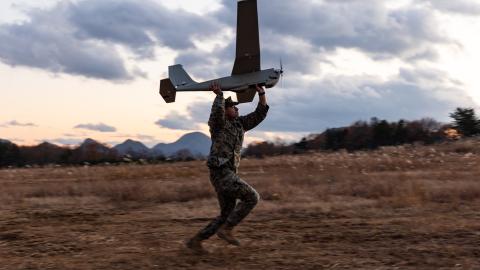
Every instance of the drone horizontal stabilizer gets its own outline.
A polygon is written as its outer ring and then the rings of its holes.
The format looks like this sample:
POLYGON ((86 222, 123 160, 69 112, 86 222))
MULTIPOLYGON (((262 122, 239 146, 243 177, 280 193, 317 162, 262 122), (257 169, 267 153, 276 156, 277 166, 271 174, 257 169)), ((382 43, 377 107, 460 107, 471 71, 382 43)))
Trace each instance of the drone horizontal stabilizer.
POLYGON ((166 103, 170 103, 175 102, 176 94, 176 89, 172 83, 170 79, 162 79, 160 83, 160 93, 166 103))
POLYGON ((257 92, 255 88, 254 88, 251 87, 246 90, 242 92, 238 92, 236 93, 237 97, 237 101, 240 103, 245 103, 252 102, 255 96, 256 92, 257 92))

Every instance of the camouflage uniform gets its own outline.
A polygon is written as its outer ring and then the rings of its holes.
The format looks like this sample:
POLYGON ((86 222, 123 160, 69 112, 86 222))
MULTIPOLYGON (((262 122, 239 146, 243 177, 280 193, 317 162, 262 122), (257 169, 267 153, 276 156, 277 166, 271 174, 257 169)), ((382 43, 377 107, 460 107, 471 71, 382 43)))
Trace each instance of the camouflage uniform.
POLYGON ((241 116, 231 120, 225 119, 225 101, 221 93, 215 99, 213 104, 209 121, 210 132, 212 141, 211 149, 207 164, 210 170, 210 180, 216 191, 221 211, 220 215, 213 220, 202 230, 198 234, 200 238, 206 239, 215 234, 221 225, 225 223, 229 226, 234 227, 252 210, 257 203, 260 197, 256 190, 249 185, 237 175, 244 135, 245 131, 252 129, 265 119, 269 106, 259 103, 255 111, 245 116, 241 116), (237 198, 241 201, 237 203, 237 198))

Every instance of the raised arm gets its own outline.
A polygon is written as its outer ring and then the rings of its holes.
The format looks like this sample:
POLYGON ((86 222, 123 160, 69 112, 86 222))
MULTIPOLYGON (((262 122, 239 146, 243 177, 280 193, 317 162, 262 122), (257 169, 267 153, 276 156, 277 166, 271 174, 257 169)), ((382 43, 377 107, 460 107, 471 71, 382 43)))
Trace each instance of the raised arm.
POLYGON ((267 104, 265 92, 264 88, 257 85, 256 88, 257 92, 259 95, 259 103, 263 104, 261 105, 267 106, 267 104))
POLYGON ((259 102, 255 111, 251 113, 244 116, 239 117, 239 119, 245 131, 246 131, 250 130, 254 128, 263 121, 266 117, 269 107, 267 104, 265 94, 265 90, 261 87, 257 86, 257 90, 259 97, 259 102))
POLYGON ((216 95, 216 97, 213 103, 210 116, 208 123, 212 133, 214 133, 224 128, 225 122, 225 101, 223 97, 223 93, 220 87, 217 83, 213 83, 210 87, 210 91, 211 89, 216 95))

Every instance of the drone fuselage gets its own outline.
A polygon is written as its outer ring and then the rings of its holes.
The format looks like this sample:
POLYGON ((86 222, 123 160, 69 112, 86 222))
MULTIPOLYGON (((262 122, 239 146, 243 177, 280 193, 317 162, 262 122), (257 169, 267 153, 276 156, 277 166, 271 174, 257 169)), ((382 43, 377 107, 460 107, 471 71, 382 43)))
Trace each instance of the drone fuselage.
POLYGON ((210 87, 214 82, 218 83, 221 87, 223 91, 242 92, 246 90, 255 85, 264 86, 268 88, 274 87, 278 82, 281 74, 280 70, 277 70, 272 68, 255 72, 219 78, 220 79, 211 80, 199 83, 192 83, 182 82, 178 85, 174 85, 177 92, 184 91, 209 91, 210 87))

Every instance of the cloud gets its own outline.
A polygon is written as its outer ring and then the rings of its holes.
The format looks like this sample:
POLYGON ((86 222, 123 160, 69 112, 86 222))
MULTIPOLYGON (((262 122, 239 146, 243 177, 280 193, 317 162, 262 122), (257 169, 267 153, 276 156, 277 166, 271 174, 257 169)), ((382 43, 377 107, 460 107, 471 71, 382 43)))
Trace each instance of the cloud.
MULTIPOLYGON (((267 40, 261 44, 267 43, 262 48, 262 68, 280 68, 280 59, 289 71, 293 71, 299 73, 311 73, 317 71, 317 67, 318 63, 329 63, 325 49, 320 47, 316 47, 302 39, 295 37, 285 36, 275 33, 266 33, 263 39, 267 40)), ((182 64, 187 72, 200 79, 207 80, 231 75, 235 59, 235 40, 230 40, 225 47, 217 47, 211 52, 205 51, 197 48, 180 52, 173 62, 182 64)))
POLYGON ((261 128, 266 131, 297 131, 310 132, 321 131, 328 127, 335 127, 347 125, 357 120, 366 120, 375 116, 383 119, 394 120, 402 119, 412 120, 430 117, 443 121, 447 121, 447 116, 455 107, 474 103, 471 99, 459 85, 451 82, 445 82, 438 79, 443 75, 439 72, 434 76, 428 71, 412 69, 414 70, 402 70, 396 78, 386 81, 373 77, 357 76, 332 76, 315 82, 303 89, 292 89, 292 94, 272 97, 272 109, 270 117, 261 128), (406 74, 415 74, 412 82, 412 76, 406 74), (279 107, 275 109, 277 103, 279 107))
POLYGON ((88 134, 83 132, 81 133, 76 134, 70 133, 64 133, 63 136, 71 138, 72 137, 88 136, 88 134))
MULTIPOLYGON (((410 68, 412 69, 401 69, 395 77, 386 81, 374 76, 359 76, 333 75, 308 82, 297 82, 287 85, 284 91, 267 90, 267 99, 270 105, 270 109, 267 118, 254 130, 261 132, 292 132, 311 133, 320 132, 329 127, 346 126, 358 120, 369 120, 372 116, 392 121, 401 119, 415 120, 427 117, 432 117, 441 121, 448 121, 447 115, 457 107, 473 106, 474 102, 467 94, 459 82, 449 79, 444 72, 437 70, 410 68)), ((205 123, 208 118, 211 102, 197 102, 188 107, 188 112, 193 121, 197 123, 205 123)), ((254 110, 257 102, 240 105, 240 114, 244 115, 254 110)))
POLYGON ((162 45, 174 49, 185 49, 194 47, 193 38, 214 33, 219 30, 218 23, 207 16, 201 16, 181 10, 170 10, 159 4, 154 1, 144 1, 140 2, 128 0, 119 1, 115 0, 99 1, 90 0, 82 2, 74 7, 70 17, 72 21, 78 28, 77 34, 83 38, 91 38, 101 40, 107 40, 115 43, 124 45, 134 51, 138 56, 145 57, 149 57, 153 56, 153 50, 156 45, 162 45))
POLYGON ((85 140, 81 138, 56 138, 54 139, 49 139, 37 140, 38 143, 44 142, 46 141, 54 144, 67 145, 71 146, 74 145, 78 145, 85 140))
MULTIPOLYGON (((341 48, 356 48, 368 53, 394 56, 414 54, 422 49, 423 45, 441 42, 449 42, 442 35, 437 26, 435 17, 431 10, 411 5, 401 8, 389 9, 384 1, 378 0, 369 1, 367 6, 364 1, 347 0, 343 1, 321 1, 299 0, 297 1, 259 1, 259 7, 261 30, 261 34, 272 32, 287 36, 295 37, 310 42, 312 45, 329 49, 341 48)), ((223 0, 224 8, 217 13, 230 14, 235 12, 237 4, 233 1, 223 0)), ((218 15, 234 27, 236 22, 230 18, 226 19, 224 15, 218 15)))
POLYGON ((471 0, 457 0, 453 1, 449 0, 422 0, 421 2, 427 3, 430 7, 434 8, 443 12, 454 13, 465 15, 476 15, 480 14, 480 5, 477 1, 471 0))
POLYGON ((127 71, 121 58, 115 49, 104 43, 96 42, 92 40, 80 40, 75 35, 75 28, 69 21, 67 16, 73 4, 63 2, 51 10, 33 11, 31 12, 29 21, 18 24, 0 25, 0 60, 12 66, 25 66, 47 70, 56 73, 64 73, 88 77, 114 80, 127 79, 131 78, 127 71))
MULTIPOLYGON (((235 49, 234 38, 209 53, 195 46, 195 41, 218 37, 228 25, 232 31, 236 26, 236 1, 222 0, 222 8, 202 16, 182 10, 171 10, 155 1, 111 0, 99 1, 85 0, 76 2, 62 2, 48 9, 33 9, 26 13, 30 20, 15 24, 0 25, 0 60, 12 66, 25 66, 43 69, 56 73, 64 73, 102 79, 122 81, 147 76, 137 68, 128 69, 126 61, 117 48, 121 48, 141 59, 155 57, 155 47, 164 46, 178 52, 177 63, 181 63, 197 77, 210 78, 230 73, 233 65, 235 49)), ((349 0, 339 1, 323 1, 300 0, 296 1, 258 1, 261 27, 262 60, 265 66, 278 66, 279 58, 283 58, 288 69, 304 73, 315 73, 318 62, 325 61, 325 56, 340 48, 352 48, 360 50, 375 58, 431 59, 437 57, 433 45, 452 42, 440 31, 432 9, 418 4, 389 10, 383 0, 373 0, 367 5, 362 1, 349 0)))
POLYGON ((0 124, 0 127, 35 127, 38 126, 33 123, 21 123, 15 120, 11 120, 13 121, 9 121, 2 124, 0 124))
MULTIPOLYGON (((434 61, 438 58, 437 45, 449 45, 455 43, 439 28, 439 23, 432 8, 411 4, 403 7, 389 8, 385 1, 373 0, 367 5, 362 1, 351 0, 337 1, 321 1, 299 0, 297 1, 258 1, 262 60, 262 68, 278 67, 280 58, 282 58, 286 71, 304 74, 317 74, 321 72, 319 65, 323 63, 335 65, 328 60, 339 49, 354 49, 375 60, 398 59, 406 63, 414 63, 421 60, 434 61)), ((225 40, 224 46, 218 47, 211 51, 205 51, 198 48, 180 51, 174 62, 183 65, 193 76, 205 79, 211 79, 230 74, 235 56, 235 36, 225 40)), ((236 1, 223 0, 221 9, 213 13, 216 18, 235 31, 236 25, 236 1)))
POLYGON ((155 136, 141 134, 137 134, 137 135, 133 137, 136 138, 140 140, 151 141, 155 141, 157 140, 155 136))
MULTIPOLYGON (((443 32, 435 10, 469 14, 477 12, 477 5, 472 1, 423 0, 398 7, 390 7, 386 1, 374 0, 368 2, 357 0, 323 0, 271 1, 263 0, 259 2, 262 68, 278 67, 279 58, 283 59, 287 78, 285 87, 267 93, 271 109, 267 119, 258 128, 258 132, 318 132, 327 127, 347 125, 358 119, 368 119, 373 116, 395 120, 400 118, 413 119, 431 116, 443 121, 454 106, 469 106, 473 103, 465 93, 465 87, 443 72, 426 68, 437 61, 439 46, 449 45, 455 42, 443 32), (359 73, 353 75, 335 66, 335 57, 344 49, 357 52, 369 60, 368 65, 375 65, 375 60, 385 66, 391 64, 399 73, 388 78, 359 73)), ((118 52, 125 50, 137 60, 154 57, 156 48, 161 46, 170 48, 177 53, 176 63, 180 63, 197 78, 211 79, 230 74, 233 65, 235 53, 235 38, 224 34, 229 31, 234 32, 236 25, 236 1, 222 0, 222 8, 202 16, 179 10, 170 10, 152 0, 137 2, 130 0, 108 0, 102 1, 85 0, 76 2, 63 2, 49 9, 28 11, 29 20, 18 24, 0 25, 0 59, 7 64, 34 67, 56 72, 110 80, 126 80, 146 75, 136 68, 129 69, 125 58, 118 52), (196 47, 196 42, 225 38, 212 50, 196 47)), ((211 103, 202 101, 189 105, 186 115, 173 112, 155 123, 161 127, 184 130, 194 130, 207 122, 211 103)), ((252 111, 255 103, 239 106, 242 113, 252 111)))
POLYGON ((117 134, 112 137, 119 138, 131 138, 142 140, 149 140, 149 141, 157 139, 154 136, 142 134, 117 134))
POLYGON ((80 124, 75 126, 74 128, 79 129, 85 129, 94 131, 105 132, 115 132, 117 128, 101 123, 97 124, 80 124))
POLYGON ((199 129, 199 126, 191 117, 179 114, 178 112, 172 112, 166 116, 162 119, 161 119, 154 123, 162 127, 171 129, 180 130, 195 130, 199 129))
POLYGON ((129 80, 135 77, 144 77, 145 73, 136 68, 129 72, 124 58, 119 54, 118 45, 139 58, 153 58, 155 46, 164 46, 177 50, 181 50, 194 47, 192 39, 198 36, 206 36, 217 31, 220 26, 213 19, 178 10, 170 10, 154 1, 111 0, 101 1, 86 0, 75 2, 62 2, 49 9, 35 9, 28 12, 29 20, 16 24, 10 24, 0 25, 0 60, 12 66, 24 66, 42 69, 57 73, 64 73, 94 78, 118 81, 129 80))
POLYGON ((116 134, 111 137, 118 138, 127 139, 131 139, 141 141, 141 142, 146 144, 150 144, 158 142, 158 139, 154 136, 142 134, 116 134))
POLYGON ((230 55, 229 51, 234 50, 234 47, 230 46, 224 48, 220 48, 213 53, 211 53, 198 49, 182 51, 175 59, 174 62, 177 63, 182 64, 187 73, 194 75, 195 79, 206 80, 227 76, 229 76, 233 67, 234 58, 234 54, 230 55))
MULTIPOLYGON (((391 120, 405 119, 409 120, 432 117, 445 122, 449 113, 457 106, 469 106, 473 103, 462 84, 450 78, 449 74, 438 70, 428 69, 422 63, 436 63, 438 55, 437 47, 455 44, 454 40, 443 33, 433 8, 423 5, 410 4, 392 8, 384 1, 374 0, 365 5, 364 1, 353 0, 333 1, 318 1, 300 0, 296 1, 259 1, 260 30, 263 68, 278 66, 278 61, 282 56, 288 79, 284 88, 274 90, 268 96, 271 109, 267 118, 256 130, 260 132, 289 132, 296 133, 322 132, 325 128, 348 125, 359 119, 367 120, 374 116, 391 120), (365 73, 349 74, 336 67, 335 58, 340 48, 354 51, 367 57, 374 66, 376 62, 395 67, 399 73, 386 76, 365 73), (329 72, 322 72, 327 67, 329 72)), ((222 47, 214 49, 211 53, 194 50, 180 52, 175 62, 183 64, 195 76, 210 79, 230 72, 235 55, 235 39, 222 47)), ((224 0, 222 8, 216 12, 217 18, 234 30, 236 25, 236 2, 224 0)), ((188 107, 188 117, 195 123, 206 123, 210 108, 210 102, 197 102, 188 107)), ((256 103, 240 105, 240 112, 244 114, 254 110, 256 103)))

